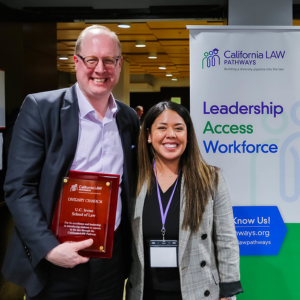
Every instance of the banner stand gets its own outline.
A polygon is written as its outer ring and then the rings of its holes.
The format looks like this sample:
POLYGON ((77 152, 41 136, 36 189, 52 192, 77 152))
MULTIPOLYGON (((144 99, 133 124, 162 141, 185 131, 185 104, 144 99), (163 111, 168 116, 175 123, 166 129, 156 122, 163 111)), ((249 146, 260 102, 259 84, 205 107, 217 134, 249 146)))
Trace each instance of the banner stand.
POLYGON ((293 26, 186 26, 190 31, 190 84, 191 94, 190 109, 202 155, 209 164, 220 167, 226 179, 234 208, 235 223, 240 246, 241 258, 241 279, 245 292, 237 299, 298 299, 300 295, 300 263, 298 258, 300 251, 300 162, 300 84, 299 76, 300 64, 300 29, 293 26))

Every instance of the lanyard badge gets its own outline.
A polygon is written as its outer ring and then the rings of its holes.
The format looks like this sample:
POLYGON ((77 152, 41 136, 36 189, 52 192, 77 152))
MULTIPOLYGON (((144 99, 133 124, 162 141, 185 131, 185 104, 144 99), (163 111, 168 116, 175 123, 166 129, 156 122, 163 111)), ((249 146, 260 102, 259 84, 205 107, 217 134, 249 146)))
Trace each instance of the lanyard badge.
POLYGON ((150 265, 151 267, 160 268, 164 268, 177 267, 178 240, 151 240, 149 241, 150 251, 150 265))

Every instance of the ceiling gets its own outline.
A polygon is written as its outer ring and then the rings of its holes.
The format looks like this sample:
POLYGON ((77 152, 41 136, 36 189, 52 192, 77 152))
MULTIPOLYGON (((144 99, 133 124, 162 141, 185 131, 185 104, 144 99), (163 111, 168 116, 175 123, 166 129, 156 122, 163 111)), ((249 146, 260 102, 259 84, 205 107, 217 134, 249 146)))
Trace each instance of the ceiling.
MULTIPOLYGON (((221 21, 195 21, 187 20, 185 21, 160 21, 132 22, 130 28, 124 29, 118 27, 118 23, 97 23, 98 24, 106 26, 116 33, 122 45, 122 54, 124 58, 130 65, 130 74, 149 74, 158 79, 165 78, 167 73, 172 73, 172 78, 183 79, 189 79, 189 32, 186 28, 187 25, 227 25, 227 21, 219 20, 221 21), (142 48, 135 47, 137 40, 142 40, 146 41, 146 47, 142 48), (147 55, 151 52, 157 52, 157 59, 149 59, 147 55), (160 66, 165 66, 166 70, 159 69, 160 66)), ((57 23, 57 69, 64 72, 75 73, 73 58, 76 40, 82 30, 89 26, 96 23, 72 22, 73 23, 57 23), (68 55, 69 60, 65 61, 59 60, 60 55, 68 55)), ((300 26, 300 20, 293 20, 293 26, 300 26)))
MULTIPOLYGON (((227 25, 226 21, 185 21, 158 21, 138 22, 130 23, 131 27, 126 29, 119 28, 117 23, 100 23, 109 28, 117 34, 122 46, 122 54, 125 60, 130 63, 130 74, 150 74, 156 78, 166 78, 166 73, 171 73, 173 78, 181 79, 185 78, 189 78, 189 32, 186 28, 186 25, 227 25), (146 47, 142 48, 135 47, 137 40, 142 40, 146 41, 146 47), (148 59, 149 52, 153 52, 157 53, 157 59, 148 59), (160 70, 158 66, 165 66, 167 70, 160 70)), ((89 24, 77 22, 71 23, 57 23, 57 69, 64 72, 75 73, 73 59, 76 40, 82 30, 93 24, 89 24), (69 59, 65 61, 58 60, 60 55, 67 55, 69 59)))

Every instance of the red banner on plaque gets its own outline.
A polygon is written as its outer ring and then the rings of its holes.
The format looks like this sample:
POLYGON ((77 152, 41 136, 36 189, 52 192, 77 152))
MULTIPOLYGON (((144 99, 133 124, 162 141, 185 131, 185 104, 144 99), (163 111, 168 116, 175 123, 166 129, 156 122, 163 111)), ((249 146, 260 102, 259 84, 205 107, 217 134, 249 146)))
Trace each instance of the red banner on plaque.
POLYGON ((91 238, 95 241, 92 246, 83 250, 79 251, 79 255, 90 257, 107 258, 111 258, 113 247, 114 230, 119 186, 119 175, 104 174, 83 172, 74 171, 70 171, 68 177, 63 178, 61 195, 56 208, 51 228, 60 243, 69 242, 77 242, 91 238))

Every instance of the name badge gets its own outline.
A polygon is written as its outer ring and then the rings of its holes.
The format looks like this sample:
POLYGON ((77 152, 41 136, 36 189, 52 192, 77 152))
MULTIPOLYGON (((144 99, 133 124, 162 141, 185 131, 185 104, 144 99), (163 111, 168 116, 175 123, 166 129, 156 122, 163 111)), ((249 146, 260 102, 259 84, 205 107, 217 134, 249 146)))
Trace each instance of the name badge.
POLYGON ((150 251, 150 266, 152 267, 161 268, 172 267, 176 267, 178 266, 177 261, 178 245, 178 241, 176 240, 151 240, 149 241, 150 251))

